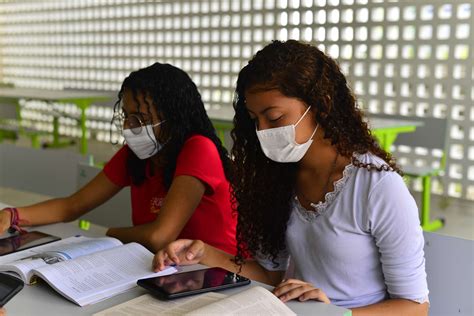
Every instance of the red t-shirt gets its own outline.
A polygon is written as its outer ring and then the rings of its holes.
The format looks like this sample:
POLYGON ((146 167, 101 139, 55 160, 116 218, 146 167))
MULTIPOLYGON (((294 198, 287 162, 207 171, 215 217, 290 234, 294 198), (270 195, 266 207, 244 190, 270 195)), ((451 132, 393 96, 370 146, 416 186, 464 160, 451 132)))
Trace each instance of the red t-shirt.
MULTIPOLYGON (((235 237, 237 220, 231 209, 230 185, 226 178, 218 151, 214 143, 209 139, 201 135, 195 135, 186 140, 178 156, 174 177, 181 175, 193 176, 203 182, 207 190, 193 214, 182 230, 178 238, 193 239, 199 239, 230 254, 236 254, 236 241, 235 237)), ((151 222, 155 220, 167 192, 163 182, 162 174, 158 172, 150 176, 148 161, 145 181, 139 186, 133 185, 126 166, 127 157, 131 151, 125 144, 104 167, 104 172, 109 179, 118 186, 131 186, 132 221, 135 226, 151 222)))
MULTIPOLYGON (((225 176, 220 157, 216 147, 212 141, 206 137, 199 135, 193 135, 185 142, 178 156, 174 176, 186 175, 194 177, 202 181, 206 187, 206 191, 193 214, 177 238, 198 239, 231 254, 235 254, 236 250, 235 229, 237 218, 232 212, 230 198, 230 185, 225 176)), ((163 178, 160 171, 151 176, 148 162, 145 182, 138 186, 134 185, 126 166, 127 158, 130 150, 126 144, 120 149, 104 167, 104 173, 115 184, 122 187, 130 186, 132 205, 132 221, 134 225, 140 225, 154 221, 167 192, 163 184, 163 178)))

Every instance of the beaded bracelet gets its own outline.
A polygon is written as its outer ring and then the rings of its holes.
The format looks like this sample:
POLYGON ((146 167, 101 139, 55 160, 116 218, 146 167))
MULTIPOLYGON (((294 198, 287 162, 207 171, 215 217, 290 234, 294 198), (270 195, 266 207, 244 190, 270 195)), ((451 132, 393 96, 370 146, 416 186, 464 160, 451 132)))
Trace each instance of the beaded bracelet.
POLYGON ((18 212, 17 208, 11 207, 12 208, 7 208, 4 210, 10 212, 11 216, 11 219, 9 231, 10 233, 14 233, 16 231, 20 233, 21 234, 28 232, 27 231, 21 228, 19 223, 20 221, 19 213, 18 212))

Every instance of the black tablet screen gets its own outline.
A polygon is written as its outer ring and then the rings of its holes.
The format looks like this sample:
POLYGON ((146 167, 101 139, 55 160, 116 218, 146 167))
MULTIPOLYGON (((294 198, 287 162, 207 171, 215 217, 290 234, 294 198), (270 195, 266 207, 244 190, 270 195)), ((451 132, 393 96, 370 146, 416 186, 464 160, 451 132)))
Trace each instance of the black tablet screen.
POLYGON ((4 255, 23 250, 58 240, 61 238, 55 236, 49 235, 38 231, 34 231, 23 234, 13 236, 2 239, 0 239, 0 255, 4 255))
POLYGON ((197 270, 164 276, 141 280, 139 280, 138 284, 149 290, 167 298, 179 297, 181 296, 228 288, 241 285, 249 284, 251 282, 246 278, 220 268, 209 268, 207 269, 197 270))

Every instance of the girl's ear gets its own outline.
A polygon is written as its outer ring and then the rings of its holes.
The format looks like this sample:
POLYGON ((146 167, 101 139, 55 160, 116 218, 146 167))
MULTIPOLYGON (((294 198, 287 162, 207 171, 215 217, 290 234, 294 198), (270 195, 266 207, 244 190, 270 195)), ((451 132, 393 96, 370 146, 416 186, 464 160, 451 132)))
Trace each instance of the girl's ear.
POLYGON ((331 111, 332 107, 332 99, 330 95, 325 95, 324 99, 325 103, 325 106, 329 113, 331 111))
POLYGON ((323 101, 324 105, 320 114, 321 118, 325 119, 328 116, 332 109, 333 104, 332 99, 330 95, 326 95, 323 97, 323 101))

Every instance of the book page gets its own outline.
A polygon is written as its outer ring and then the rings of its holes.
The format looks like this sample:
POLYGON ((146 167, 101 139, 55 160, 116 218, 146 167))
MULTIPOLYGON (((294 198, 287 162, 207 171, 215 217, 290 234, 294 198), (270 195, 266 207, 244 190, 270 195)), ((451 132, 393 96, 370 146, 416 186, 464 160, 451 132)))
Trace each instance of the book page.
POLYGON ((52 251, 58 247, 61 247, 67 245, 72 245, 83 241, 89 239, 94 239, 82 236, 73 236, 43 245, 17 252, 2 256, 0 256, 0 264, 11 263, 11 262, 41 254, 42 252, 52 251))
POLYGON ((85 255, 122 245, 122 242, 115 238, 108 237, 96 238, 89 238, 85 237, 82 241, 76 243, 60 245, 55 247, 51 250, 46 251, 42 251, 42 254, 49 257, 57 257, 61 261, 72 259, 85 255))
POLYGON ((160 300, 149 294, 146 294, 95 314, 93 316, 116 316, 114 315, 129 316, 141 315, 148 316, 157 315, 180 316, 226 297, 224 294, 209 292, 209 293, 188 297, 165 301, 160 300))
POLYGON ((186 314, 187 316, 206 315, 269 315, 286 315, 291 316, 296 314, 288 307, 269 291, 260 286, 256 286, 249 289, 227 297, 219 301, 198 309, 186 314))
POLYGON ((37 257, 43 252, 65 245, 72 245, 89 238, 81 236, 75 236, 60 240, 50 243, 21 251, 2 256, 0 256, 0 271, 12 271, 26 283, 29 284, 30 274, 31 270, 47 264, 44 260, 37 257))
POLYGON ((33 271, 37 275, 47 282, 60 293, 80 306, 91 304, 118 294, 136 286, 136 281, 141 278, 151 277, 170 274, 178 271, 174 268, 170 267, 158 273, 154 273, 151 266, 153 257, 153 254, 140 244, 134 243, 124 245, 50 265, 46 265, 33 271))
POLYGON ((20 260, 13 262, 9 264, 4 264, 0 266, 0 272, 6 272, 11 275, 21 278, 23 282, 28 283, 30 277, 30 273, 32 269, 38 268, 46 264, 42 259, 32 259, 28 260, 20 260), (9 272, 14 272, 13 274, 9 272))
POLYGON ((31 276, 31 271, 45 265, 54 263, 101 250, 117 246, 123 244, 117 239, 108 237, 100 238, 92 238, 81 236, 74 236, 47 244, 17 252, 4 256, 0 256, 0 271, 14 271, 25 283, 29 283, 31 276))

